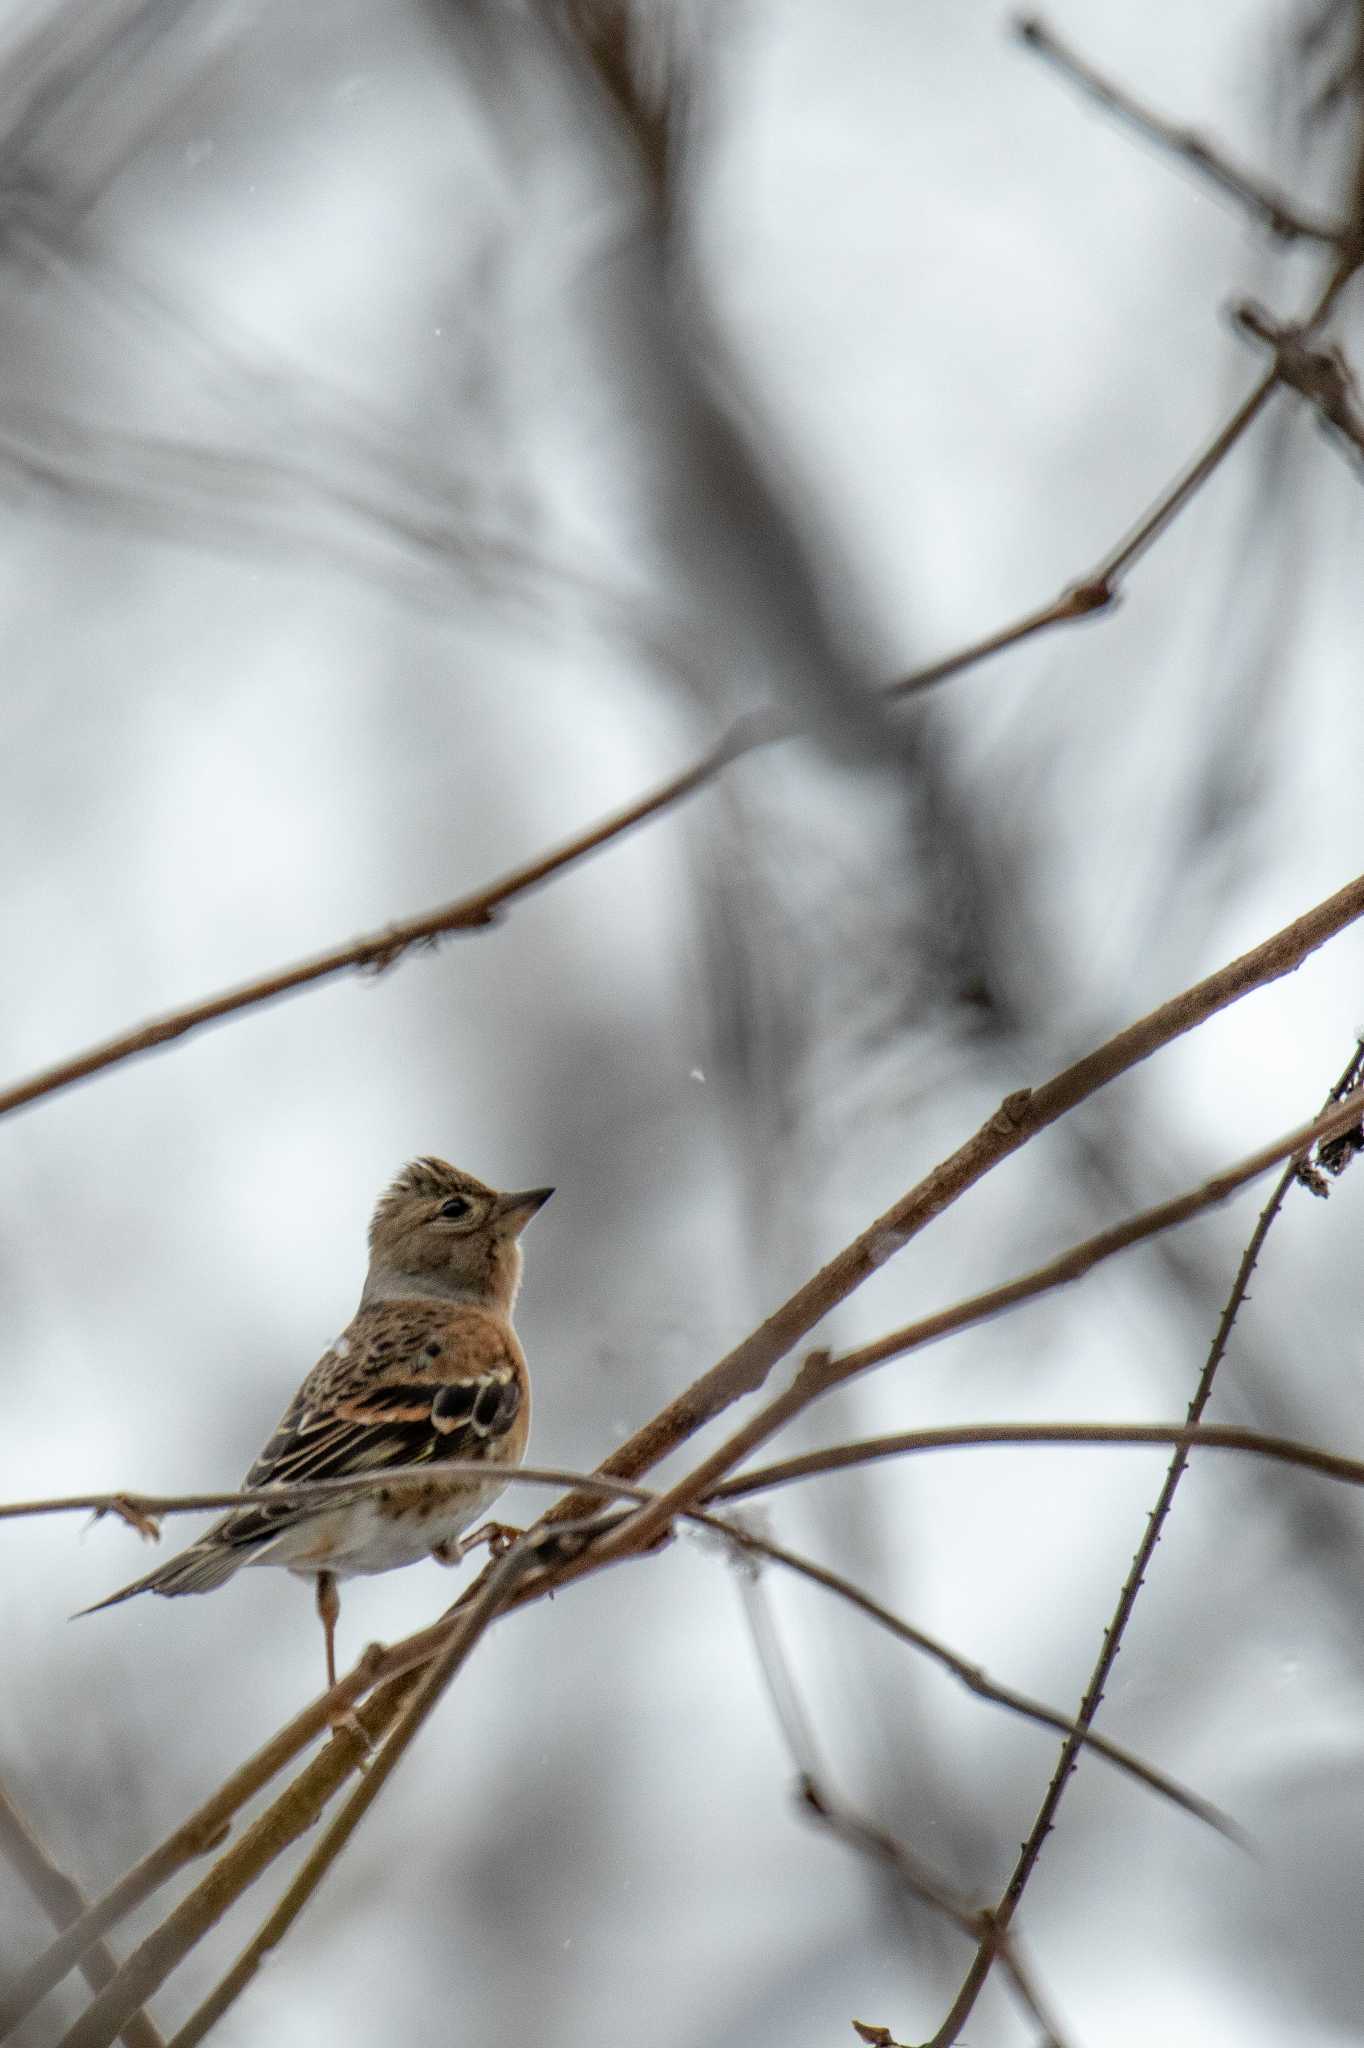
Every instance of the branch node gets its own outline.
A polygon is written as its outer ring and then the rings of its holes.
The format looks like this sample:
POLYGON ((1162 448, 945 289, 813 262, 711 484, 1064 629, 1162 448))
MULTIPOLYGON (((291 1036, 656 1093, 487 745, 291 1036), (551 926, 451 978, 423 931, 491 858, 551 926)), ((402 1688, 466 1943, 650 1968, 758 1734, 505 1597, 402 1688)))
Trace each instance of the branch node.
POLYGON ((990 1122, 990 1128, 996 1135, 1007 1138, 1019 1133, 1026 1127, 1033 1091, 1029 1086, 1009 1093, 990 1122))
POLYGON ((232 1824, 229 1817, 212 1822, 211 1826, 191 1831, 186 1838, 186 1850, 191 1857, 211 1854, 226 1841, 231 1833, 232 1824))
POLYGON ((1064 593, 1061 603, 1066 617, 1080 617, 1109 608, 1119 602, 1119 594, 1111 578, 1103 574, 1072 585, 1064 593))
POLYGON ((1364 454, 1364 417, 1354 376, 1342 351, 1337 345, 1311 346, 1301 325, 1277 322, 1267 310, 1253 301, 1242 301, 1231 309, 1232 322, 1241 332, 1265 344, 1273 351, 1275 375, 1279 382, 1296 391, 1316 409, 1322 421, 1353 444, 1358 453, 1364 454))
POLYGON ((796 1784, 796 1797, 799 1804, 820 1818, 827 1818, 830 1810, 814 1778, 807 1773, 802 1773, 796 1784))

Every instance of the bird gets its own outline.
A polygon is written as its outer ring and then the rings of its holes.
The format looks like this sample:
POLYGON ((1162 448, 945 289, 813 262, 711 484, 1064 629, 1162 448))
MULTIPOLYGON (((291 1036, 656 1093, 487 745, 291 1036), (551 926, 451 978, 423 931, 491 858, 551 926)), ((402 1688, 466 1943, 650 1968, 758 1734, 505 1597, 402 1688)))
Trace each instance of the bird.
POLYGON ((379 1198, 369 1225, 369 1267, 357 1312, 305 1378, 270 1439, 245 1476, 243 1491, 354 1476, 371 1479, 385 1470, 458 1457, 487 1463, 488 1478, 436 1474, 310 1501, 257 1502, 231 1510, 184 1551, 82 1613, 91 1614, 147 1591, 170 1597, 214 1590, 246 1565, 275 1565, 316 1580, 316 1606, 324 1630, 328 1691, 336 1685, 335 1633, 339 1610, 338 1578, 391 1570, 429 1556, 455 1564, 477 1538, 461 1541, 464 1530, 493 1504, 524 1454, 530 1419, 530 1376, 511 1320, 522 1272, 521 1232, 555 1191, 550 1187, 502 1193, 437 1157, 407 1163, 379 1198))

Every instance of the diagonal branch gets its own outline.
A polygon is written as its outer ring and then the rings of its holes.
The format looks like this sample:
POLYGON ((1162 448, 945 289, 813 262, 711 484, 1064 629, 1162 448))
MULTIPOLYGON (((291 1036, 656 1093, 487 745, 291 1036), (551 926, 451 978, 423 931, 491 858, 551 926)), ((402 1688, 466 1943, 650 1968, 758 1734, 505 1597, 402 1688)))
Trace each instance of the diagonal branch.
MULTIPOLYGON (((961 1681, 970 1692, 1031 1722, 1069 1735, 1077 1726, 1043 1703, 997 1681, 937 1639, 909 1623, 841 1575, 738 1524, 712 1515, 697 1513, 691 1518, 724 1536, 740 1552, 774 1563, 829 1591, 907 1645, 931 1659, 961 1681)), ((1081 1740, 1110 1763, 1230 1839, 1245 1844, 1240 1830, 1216 1807, 1126 1750, 1088 1732, 1081 1740)))
MULTIPOLYGON (((1139 1595, 1188 1462, 1188 1445, 1177 1446, 1108 1624, 1076 1718, 1087 1729, 1097 1713, 1139 1595)), ((1246 1246, 1187 1411, 1190 1426, 1201 1422, 1262 1247, 1315 1141, 1304 1140, 1281 1174, 1246 1246)), ((1007 1930, 1053 1826, 1066 1786, 1078 1763, 1079 1747, 1071 1735, 1063 1740, 1057 1763, 1034 1822, 994 1913, 997 1924, 1007 1930)), ((992 1966, 993 1954, 982 1941, 954 2003, 934 2039, 933 2048, 947 2048, 957 2040, 992 1966)), ((1360 1042, 1326 1100, 1337 1107, 1354 1102, 1353 1092, 1364 1064, 1364 1044, 1360 1042)))
POLYGON ((442 937, 475 933, 493 925, 503 908, 703 787, 728 764, 778 736, 784 730, 770 714, 740 718, 719 743, 691 767, 556 849, 546 852, 475 893, 209 997, 126 1032, 0 1092, 0 1117, 115 1065, 167 1045, 211 1023, 350 972, 383 973, 416 948, 432 949, 442 937))
POLYGON ((1283 240, 1309 240, 1339 249, 1347 233, 1346 225, 1313 217, 1265 181, 1231 162, 1226 152, 1193 129, 1179 125, 1145 105, 1079 55, 1039 16, 1018 16, 1014 25, 1019 38, 1086 94, 1146 138, 1184 162, 1233 199, 1258 222, 1283 240))
MULTIPOLYGON (((77 1884, 57 1866, 4 1791, 0 1787, 0 1849, 56 1927, 60 1929, 77 1920, 86 1909, 86 1902, 77 1884)), ((113 1952, 101 1939, 90 1944, 81 1958, 82 1971, 92 1989, 98 1992, 114 1978, 119 1966, 113 1952)), ((120 2036, 126 2048, 164 2048, 162 2036, 145 2012, 137 2009, 129 2014, 120 2036)))
MULTIPOLYGON (((1364 877, 1360 877, 1261 944, 1154 1010, 1037 1088, 1016 1090, 976 1132, 864 1230, 727 1355, 617 1449, 600 1468, 605 1476, 637 1478, 741 1397, 761 1389, 775 1366, 830 1312, 943 1211, 1006 1158, 1092 1094, 1241 997, 1294 970, 1311 953, 1364 914, 1364 877)), ((578 1496, 563 1503, 564 1515, 580 1515, 590 1504, 578 1496)))
POLYGON ((1318 1142, 1358 1125, 1363 1092, 1346 1098, 1306 1126, 1299 1127, 1188 1192, 1099 1233, 1033 1271, 937 1313, 839 1358, 821 1350, 809 1354, 793 1381, 688 1474, 627 1520, 606 1543, 607 1551, 621 1552, 661 1536, 674 1516, 715 1492, 717 1484, 735 1465, 823 1394, 875 1365, 982 1322, 1022 1302, 1080 1278, 1101 1261, 1220 1202, 1284 1158, 1297 1159, 1318 1142))
MULTIPOLYGON (((635 1479, 734 1401, 763 1384, 773 1368, 821 1318, 930 1220, 1022 1144, 1103 1085, 1249 991, 1286 973, 1364 912, 1364 878, 1359 878, 1262 944, 1134 1024, 1035 1091, 1018 1090, 977 1133, 866 1230, 740 1345, 610 1456, 602 1468, 602 1477, 635 1479)), ((306 1710, 186 1825, 93 1908, 82 1930, 86 1940, 106 1930, 125 1909, 201 1848, 240 1805, 244 1782, 256 1790, 326 1724, 326 1705, 306 1710)), ((23 1980, 25 1994, 39 1981, 55 1982, 80 1952, 75 1937, 59 1939, 23 1980)), ((717 1471, 710 1460, 688 1484, 691 1500, 671 1499, 658 1523, 664 1528, 681 1505, 690 1506, 753 1444, 745 1441, 717 1471)), ((382 1729, 401 1704, 406 1676, 388 1680, 388 1690, 372 1708, 382 1729)), ((579 1516, 594 1503, 577 1492, 559 1504, 549 1519, 579 1516)))
POLYGON ((1058 2030, 1047 2014, 1030 1976, 1019 1962, 1008 1930, 996 1928, 992 1914, 970 1904, 885 1827, 857 1813, 829 1792, 825 1771, 818 1762, 812 1731, 792 1670, 759 1581, 751 1575, 741 1580, 746 1612, 760 1668, 797 1773, 798 1800, 803 1814, 860 1856, 888 1871, 908 1892, 948 1919, 958 1930, 974 1937, 997 1954, 1025 2007, 1042 2025, 1044 2048, 1064 2048, 1058 2030))
MULTIPOLYGON (((822 1318, 930 1220, 1021 1145, 1099 1088, 1253 989, 1295 969, 1310 953, 1364 914, 1364 878, 1359 878, 1266 941, 1131 1026, 1036 1090, 1018 1090, 978 1132, 858 1237, 739 1346, 616 1451, 604 1464, 602 1477, 635 1479, 741 1396, 760 1387, 775 1366, 822 1318)), ((326 1706, 306 1710, 188 1824, 92 1910, 83 1931, 86 1940, 111 1925, 125 1901, 155 1886, 157 1869, 173 1870, 236 1810, 243 1781, 257 1787, 317 1733, 327 1718, 326 1706)), ((24 1989, 55 1967, 58 1977, 81 1950, 61 1937, 24 1981, 24 1989)), ((403 1702, 406 1677, 392 1679, 372 1707, 380 1733, 403 1702)), ((593 1505, 575 1493, 553 1510, 554 1517, 574 1517, 593 1505)), ((698 1497, 718 1474, 703 1469, 695 1489, 698 1497)), ((342 1745, 332 1743, 323 1755, 333 1758, 342 1745)), ((678 1510, 669 1504, 664 1523, 678 1510)))
MULTIPOLYGON (((309 1900, 498 1611, 513 1580, 538 1562, 536 1544, 523 1540, 493 1566, 476 1598, 461 1612, 445 1647, 420 1675, 378 1757, 370 1763, 359 1782, 274 1909, 225 1976, 176 2034, 170 2048, 193 2048, 247 1987, 309 1900)), ((68 2036, 67 2048, 77 2048, 78 2038, 88 2048, 102 2048, 110 2039, 107 2026, 68 2036)), ((193 1915, 186 1915, 181 1955, 196 1943, 204 1929, 195 1927, 193 1915)), ((166 1968, 173 1968, 180 1956, 169 1957, 166 1968)))
POLYGON ((1357 381, 1343 352, 1338 346, 1310 347, 1300 329, 1289 323, 1280 323, 1256 303, 1247 300, 1234 307, 1232 316, 1239 329, 1271 347, 1279 380, 1300 395, 1315 409, 1328 436, 1337 441, 1356 464, 1364 455, 1364 415, 1357 381))
MULTIPOLYGON (((194 1816, 93 1907, 28 1970, 0 2013, 0 2033, 12 2028, 66 1972, 93 1938, 147 1898, 184 1864, 221 1842, 234 1811, 333 1718, 351 1708, 377 1682, 386 1685, 386 1696, 363 1711, 360 1725, 376 1740, 405 1701, 422 1668, 445 1652, 468 1607, 459 1604, 445 1619, 385 1651, 372 1647, 339 1685, 294 1720, 194 1816)), ((1072 1725, 1055 1710, 997 1682, 936 1639, 910 1625, 839 1575, 738 1525, 699 1510, 690 1517, 744 1553, 764 1557, 826 1589, 959 1678, 975 1695, 1044 1726, 1065 1732, 1072 1725)), ((197 1893, 200 1935, 323 1808, 355 1763, 332 1743, 223 1861, 233 1866, 224 1879, 218 1865, 197 1893)), ((1236 1831, 1216 1808, 1121 1746, 1095 1734, 1085 1741, 1110 1763, 1205 1822, 1234 1837, 1236 1831)), ((600 1565, 589 1553, 574 1570, 544 1576, 520 1594, 535 1598, 600 1565)), ((138 1968, 159 1968, 174 1942, 168 1924, 157 1933, 169 1946, 139 1959, 138 1968)), ((644 1488, 611 1481, 609 1490, 638 1500, 650 1497, 644 1488)), ((562 1549, 567 1530, 558 1523, 543 1539, 562 1549)), ((520 1595, 508 1586, 501 1604, 520 1604, 520 1595)), ((472 1597, 479 1598, 491 1580, 486 1576, 472 1597)))
POLYGON ((798 1796, 803 1812, 861 1851, 887 1867, 911 1894, 947 1918, 960 1931, 975 1936, 980 1930, 978 1910, 940 1875, 883 1829, 851 1816, 825 1791, 825 1771, 819 1760, 811 1725, 759 1577, 751 1570, 740 1576, 740 1588, 757 1662, 797 1776, 798 1796))
MULTIPOLYGON (((477 892, 188 1005, 127 1031, 0 1090, 0 1118, 123 1062, 170 1045, 209 1025, 349 972, 384 972, 416 948, 433 948, 442 937, 482 932, 495 923, 500 909, 707 785, 729 763, 795 732, 790 721, 769 710, 742 717, 699 761, 598 825, 477 892)), ((882 695, 889 700, 918 694, 1050 628, 1079 621, 1113 605, 1128 571, 1175 520, 1253 424, 1276 391, 1288 381, 1280 355, 1233 414, 1100 562, 1053 600, 1017 620, 887 685, 882 695)), ((1293 332, 1304 347, 1354 275, 1364 255, 1352 247, 1344 253, 1310 313, 1293 332)))

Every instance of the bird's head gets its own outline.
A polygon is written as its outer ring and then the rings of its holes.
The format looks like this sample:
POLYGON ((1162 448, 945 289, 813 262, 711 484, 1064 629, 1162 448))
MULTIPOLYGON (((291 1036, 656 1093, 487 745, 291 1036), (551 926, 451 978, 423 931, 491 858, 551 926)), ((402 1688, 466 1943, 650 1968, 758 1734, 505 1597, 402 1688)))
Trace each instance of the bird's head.
POLYGON ((463 1300, 510 1312, 521 1279, 522 1255, 518 1240, 523 1229, 553 1192, 552 1187, 502 1193, 438 1158, 422 1158, 404 1167, 378 1202, 369 1228, 370 1268, 362 1302, 434 1296, 463 1300))

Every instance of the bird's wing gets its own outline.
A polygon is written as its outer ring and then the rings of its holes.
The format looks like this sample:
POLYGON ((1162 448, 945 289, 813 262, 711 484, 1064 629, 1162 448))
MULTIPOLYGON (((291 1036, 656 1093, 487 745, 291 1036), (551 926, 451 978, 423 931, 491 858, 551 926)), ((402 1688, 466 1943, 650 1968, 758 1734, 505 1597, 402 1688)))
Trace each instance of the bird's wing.
MULTIPOLYGON (((524 1367, 515 1339, 501 1320, 481 1310, 442 1303, 413 1302, 362 1310, 345 1334, 314 1368, 244 1480, 247 1488, 374 1474, 386 1468, 420 1464, 440 1458, 495 1457, 526 1403, 524 1367)), ((347 1497, 339 1493, 328 1500, 291 1506, 262 1503, 232 1512, 213 1532, 222 1543, 253 1548, 297 1522, 347 1497)))
MULTIPOLYGON (((476 1307, 420 1301, 363 1309, 308 1376, 244 1481, 244 1489, 349 1477, 446 1458, 486 1458, 495 1463, 520 1457, 505 1441, 513 1431, 524 1440, 528 1394, 524 1363, 514 1336, 502 1320, 476 1307)), ((340 1489, 310 1502, 261 1502, 232 1510, 184 1552, 101 1603, 107 1606, 144 1589, 168 1594, 210 1590, 286 1530, 353 1498, 340 1489)))

